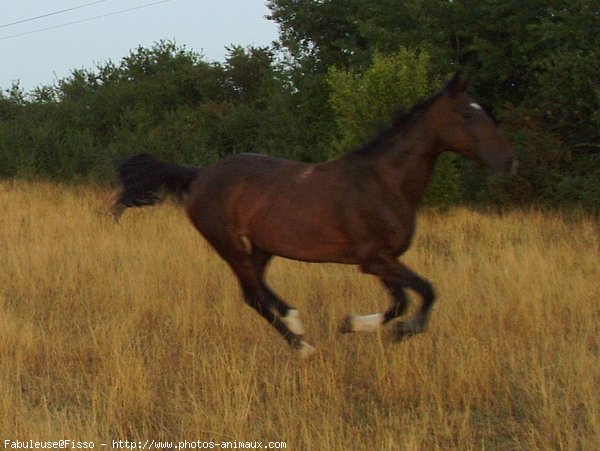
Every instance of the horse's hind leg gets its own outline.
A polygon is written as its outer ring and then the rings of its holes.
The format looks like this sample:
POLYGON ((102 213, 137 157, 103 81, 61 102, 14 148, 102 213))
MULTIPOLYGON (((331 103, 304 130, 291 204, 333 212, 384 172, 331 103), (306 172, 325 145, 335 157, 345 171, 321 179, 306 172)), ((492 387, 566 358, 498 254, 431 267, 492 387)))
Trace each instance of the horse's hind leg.
POLYGON ((303 340, 304 330, 297 311, 291 308, 268 288, 264 282, 263 277, 265 267, 271 256, 255 248, 251 253, 236 253, 235 257, 228 255, 222 255, 235 273, 242 289, 245 302, 254 309, 274 327, 293 348, 299 350, 302 357, 306 357, 314 352, 314 348, 303 340))
POLYGON ((258 248, 254 247, 250 255, 254 266, 255 273, 260 282, 262 291, 271 309, 279 315, 279 319, 285 324, 292 333, 300 336, 304 335, 304 328, 299 316, 299 312, 285 302, 271 290, 264 280, 264 274, 266 267, 272 256, 258 248))

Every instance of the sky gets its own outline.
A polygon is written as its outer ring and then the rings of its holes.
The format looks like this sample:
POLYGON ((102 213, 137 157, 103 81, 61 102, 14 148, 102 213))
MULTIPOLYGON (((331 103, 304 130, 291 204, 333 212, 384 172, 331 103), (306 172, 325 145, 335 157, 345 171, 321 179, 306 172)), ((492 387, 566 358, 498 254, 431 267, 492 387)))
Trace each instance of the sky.
POLYGON ((0 12, 0 90, 7 90, 16 80, 27 93, 38 86, 54 84, 58 80, 69 76, 73 69, 91 69, 110 60, 117 63, 140 45, 147 48, 161 40, 169 40, 192 51, 200 53, 209 61, 223 61, 230 45, 269 45, 279 36, 276 24, 264 18, 269 12, 264 0, 39 0, 2 0, 0 12), (47 16, 31 21, 38 16, 47 16))

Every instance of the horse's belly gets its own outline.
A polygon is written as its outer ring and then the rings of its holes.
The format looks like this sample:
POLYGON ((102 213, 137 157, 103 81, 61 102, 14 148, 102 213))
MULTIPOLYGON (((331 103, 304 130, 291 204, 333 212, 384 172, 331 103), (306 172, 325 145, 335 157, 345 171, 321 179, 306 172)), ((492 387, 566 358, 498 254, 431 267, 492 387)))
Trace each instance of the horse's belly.
POLYGON ((332 227, 323 226, 319 227, 309 224, 292 224, 287 223, 271 228, 264 227, 258 230, 254 229, 248 238, 255 245, 272 254, 291 259, 314 262, 326 262, 349 263, 353 261, 353 254, 350 243, 342 231, 332 227))

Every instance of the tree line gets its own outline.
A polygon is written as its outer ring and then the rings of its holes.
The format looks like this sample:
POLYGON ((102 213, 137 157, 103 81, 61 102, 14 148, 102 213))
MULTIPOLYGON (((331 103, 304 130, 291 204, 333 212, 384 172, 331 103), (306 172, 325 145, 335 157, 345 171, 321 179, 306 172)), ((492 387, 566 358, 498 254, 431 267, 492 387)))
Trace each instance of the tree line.
POLYGON ((270 0, 270 19, 279 25, 279 39, 270 47, 231 46, 223 62, 207 62, 201 54, 166 40, 147 48, 139 47, 117 62, 108 61, 92 69, 74 70, 68 77, 25 93, 17 82, 0 92, 0 177, 46 178, 55 180, 103 182, 112 178, 110 162, 116 157, 145 151, 171 161, 202 166, 232 153, 252 151, 305 161, 324 161, 358 146, 387 121, 396 109, 405 109, 439 89, 450 75, 460 69, 471 77, 471 93, 495 116, 517 151, 521 164, 519 174, 509 182, 495 179, 462 158, 443 156, 427 197, 429 203, 445 205, 462 202, 508 204, 577 205, 598 210, 600 199, 600 2, 588 0, 481 1, 448 0, 270 0))

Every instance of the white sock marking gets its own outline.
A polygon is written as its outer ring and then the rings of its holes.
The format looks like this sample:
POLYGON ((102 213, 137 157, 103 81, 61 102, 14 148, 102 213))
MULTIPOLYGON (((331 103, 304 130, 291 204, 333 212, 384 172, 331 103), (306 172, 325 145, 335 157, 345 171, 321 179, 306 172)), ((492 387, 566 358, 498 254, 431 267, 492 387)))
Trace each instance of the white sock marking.
POLYGON ((281 321, 286 325, 291 332, 297 335, 304 335, 304 327, 299 317, 299 312, 294 309, 290 309, 285 316, 281 317, 281 321))
POLYGON ((356 332, 369 332, 377 330, 380 327, 384 320, 384 313, 377 313, 375 314, 360 316, 351 316, 350 319, 351 331, 356 332))

